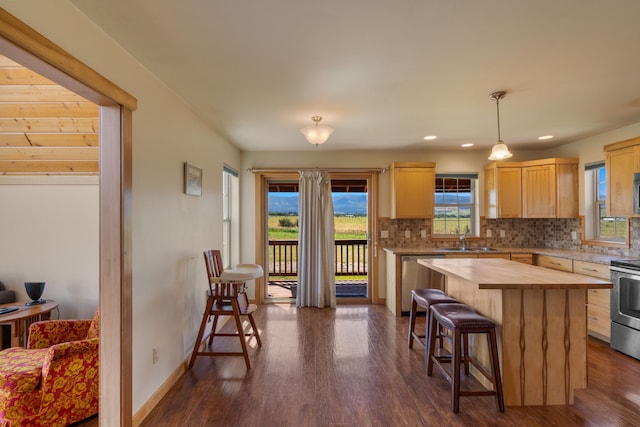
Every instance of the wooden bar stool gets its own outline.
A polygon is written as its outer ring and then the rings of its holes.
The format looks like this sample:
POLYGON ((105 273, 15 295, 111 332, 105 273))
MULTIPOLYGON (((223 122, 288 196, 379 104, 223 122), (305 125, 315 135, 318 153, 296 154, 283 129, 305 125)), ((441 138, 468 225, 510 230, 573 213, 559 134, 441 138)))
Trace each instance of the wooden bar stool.
POLYGON ((432 304, 449 303, 458 303, 456 299, 449 297, 442 291, 438 289, 428 288, 423 288, 421 289, 415 289, 411 291, 412 301, 410 316, 410 324, 408 336, 408 347, 413 349, 414 338, 423 348, 427 348, 427 338, 429 335, 429 308, 432 304), (418 306, 424 308, 426 311, 425 322, 425 335, 420 335, 415 332, 415 326, 418 306))
MULTIPOLYGON (((453 413, 459 413, 459 396, 496 396, 498 411, 504 412, 504 402, 498 355, 495 328, 495 323, 489 319, 475 312, 469 307, 464 304, 444 304, 430 305, 431 316, 429 340, 428 345, 428 359, 427 374, 431 377, 434 364, 438 365, 451 385, 451 403, 453 413), (470 363, 493 384, 493 390, 475 391, 460 391, 460 366, 461 358, 470 363), (488 342, 490 361, 490 370, 485 369, 475 358, 469 355, 466 343, 468 334, 486 334, 488 342), (450 330, 452 336, 450 356, 435 355, 435 345, 437 337, 436 330, 441 327, 450 330), (443 367, 442 363, 452 363, 451 376, 443 367), (462 356, 460 349, 461 345, 465 347, 462 356)), ((464 372, 468 374, 468 364, 464 372)))
MULTIPOLYGON (((254 337, 258 346, 261 346, 260 335, 252 314, 257 310, 257 305, 249 303, 246 291, 246 285, 242 276, 255 277, 241 274, 236 275, 226 274, 231 280, 225 279, 220 250, 206 250, 204 256, 209 286, 207 302, 188 368, 192 368, 197 356, 243 356, 247 369, 251 368, 246 342, 247 338, 254 337), (238 337, 242 351, 214 351, 213 346, 214 337, 220 336, 229 337, 238 337), (234 320, 236 331, 228 333, 217 331, 218 320, 222 316, 230 316, 234 320), (243 316, 247 317, 251 326, 251 332, 245 332, 241 318, 243 316), (212 317, 213 321, 209 335, 205 336, 205 330, 212 317), (208 340, 208 344, 201 350, 201 345, 208 340)), ((261 274, 262 270, 258 269, 254 276, 261 274)))

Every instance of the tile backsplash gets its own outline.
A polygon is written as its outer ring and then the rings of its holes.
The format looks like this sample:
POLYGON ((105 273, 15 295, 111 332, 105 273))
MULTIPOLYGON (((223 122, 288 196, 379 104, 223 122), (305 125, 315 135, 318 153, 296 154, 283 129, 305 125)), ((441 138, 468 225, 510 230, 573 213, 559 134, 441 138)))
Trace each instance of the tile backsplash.
MULTIPOLYGON (((582 244, 580 219, 484 219, 482 225, 483 233, 482 237, 470 239, 469 244, 473 246, 508 247, 543 247, 574 250, 586 250, 599 253, 624 256, 640 256, 640 218, 631 218, 630 225, 631 248, 615 248, 582 244)), ((404 247, 408 248, 454 246, 457 242, 440 238, 434 240, 431 235, 431 219, 397 219, 381 218, 378 222, 379 244, 384 247, 404 247), (381 237, 382 230, 388 232, 388 237, 381 237)), ((458 235, 452 235, 452 239, 457 239, 458 235)))

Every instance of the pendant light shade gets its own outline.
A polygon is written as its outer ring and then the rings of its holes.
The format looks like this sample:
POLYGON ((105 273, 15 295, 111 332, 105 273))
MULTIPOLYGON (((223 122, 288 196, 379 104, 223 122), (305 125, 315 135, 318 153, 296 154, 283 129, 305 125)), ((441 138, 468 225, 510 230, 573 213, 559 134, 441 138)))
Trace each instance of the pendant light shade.
POLYGON ((487 158, 490 160, 500 160, 507 159, 513 156, 513 155, 509 150, 506 144, 501 140, 500 129, 499 102, 506 94, 505 90, 492 93, 488 98, 496 101, 497 116, 498 138, 497 142, 493 147, 490 156, 487 158))
POLYGON ((322 116, 314 116, 311 118, 315 123, 315 125, 308 126, 299 130, 305 137, 309 143, 317 145, 322 144, 325 142, 333 131, 334 130, 330 127, 318 124, 322 120, 322 116))

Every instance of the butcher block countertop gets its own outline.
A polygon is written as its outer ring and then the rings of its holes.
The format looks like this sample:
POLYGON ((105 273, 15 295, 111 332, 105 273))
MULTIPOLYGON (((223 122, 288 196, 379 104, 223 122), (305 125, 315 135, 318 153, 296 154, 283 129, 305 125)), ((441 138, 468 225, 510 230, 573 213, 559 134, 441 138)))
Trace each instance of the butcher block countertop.
POLYGON ((559 271, 498 258, 486 258, 482 259, 472 258, 425 258, 417 260, 420 264, 450 277, 455 277, 477 285, 479 289, 579 289, 612 288, 611 282, 584 275, 559 271))

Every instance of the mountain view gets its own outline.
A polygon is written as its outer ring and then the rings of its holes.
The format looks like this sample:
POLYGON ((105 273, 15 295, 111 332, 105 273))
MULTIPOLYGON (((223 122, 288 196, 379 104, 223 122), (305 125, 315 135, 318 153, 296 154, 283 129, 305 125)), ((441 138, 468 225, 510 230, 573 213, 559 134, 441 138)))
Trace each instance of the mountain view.
MULTIPOLYGON (((366 215, 367 211, 367 193, 333 193, 334 214, 339 215, 366 215)), ((269 214, 273 214, 278 213, 296 215, 298 214, 298 193, 269 193, 268 198, 268 204, 269 214)))

